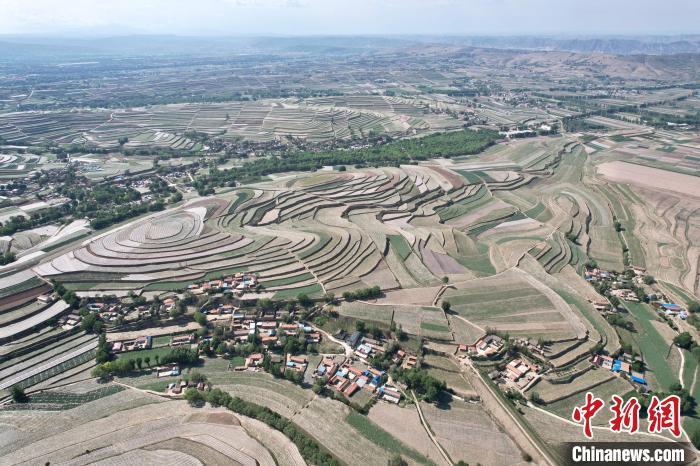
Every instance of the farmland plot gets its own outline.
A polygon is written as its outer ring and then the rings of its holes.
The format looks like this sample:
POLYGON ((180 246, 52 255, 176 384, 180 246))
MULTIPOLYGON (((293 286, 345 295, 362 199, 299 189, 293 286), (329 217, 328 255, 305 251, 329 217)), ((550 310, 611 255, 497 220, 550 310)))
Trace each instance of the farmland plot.
POLYGON ((521 455, 517 446, 494 422, 482 409, 479 405, 471 404, 454 398, 438 406, 431 404, 422 403, 421 407, 428 423, 441 444, 454 461, 476 462, 489 465, 512 464, 521 462, 521 455))
POLYGON ((492 328, 515 335, 541 336, 550 339, 562 339, 576 337, 579 332, 578 328, 572 325, 568 306, 556 306, 549 297, 517 273, 507 272, 492 278, 487 278, 455 284, 456 289, 448 289, 443 295, 441 299, 449 302, 456 313, 473 325, 483 328, 492 328))
POLYGON ((36 441, 29 447, 17 449, 9 454, 11 461, 40 461, 50 457, 54 461, 64 461, 89 451, 82 459, 86 463, 101 461, 130 461, 147 450, 179 452, 182 460, 206 462, 214 460, 234 461, 243 464, 276 464, 263 442, 276 441, 282 443, 298 462, 297 450, 288 446, 291 442, 283 437, 266 434, 259 428, 255 429, 261 440, 251 437, 236 416, 223 408, 211 408, 197 409, 189 407, 184 401, 170 401, 168 405, 167 414, 162 417, 162 407, 154 405, 118 412, 104 418, 85 423, 36 441), (81 439, 77 444, 74 439, 81 439))

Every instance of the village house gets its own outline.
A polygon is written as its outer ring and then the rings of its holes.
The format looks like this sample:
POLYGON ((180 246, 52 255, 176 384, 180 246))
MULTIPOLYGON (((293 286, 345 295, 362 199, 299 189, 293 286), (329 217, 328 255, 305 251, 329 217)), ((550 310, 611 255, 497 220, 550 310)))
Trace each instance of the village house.
POLYGON ((279 332, 284 335, 289 336, 295 336, 299 334, 300 329, 299 325, 295 324, 283 324, 279 325, 279 332))
POLYGON ((249 329, 245 328, 241 329, 236 329, 232 331, 232 337, 235 342, 246 342, 248 339, 249 333, 249 329))
POLYGON ((339 367, 335 360, 335 357, 324 357, 317 367, 315 371, 315 375, 322 377, 330 377, 334 376, 339 367))
POLYGON ((508 363, 506 366, 505 375, 506 379, 516 384, 518 388, 523 389, 536 379, 539 370, 538 366, 523 358, 516 358, 508 363))
POLYGON ((152 337, 150 336, 138 336, 133 342, 133 349, 137 350, 140 349, 147 349, 151 348, 152 344, 152 337))
POLYGON ((105 303, 97 302, 92 302, 87 305, 87 309, 90 311, 95 312, 101 312, 105 305, 105 303))
MULTIPOLYGON (((685 315, 684 309, 679 305, 674 303, 654 303, 654 305, 657 309, 659 311, 670 317, 676 316, 680 314, 682 311, 685 315)), ((687 313, 686 316, 687 318, 687 313)))
POLYGON ((362 333, 358 331, 354 331, 346 340, 346 341, 350 346, 350 347, 354 348, 359 344, 362 337, 362 333))
POLYGON ((633 381, 642 385, 646 385, 647 383, 642 374, 632 370, 630 362, 632 359, 628 354, 628 358, 616 359, 606 355, 597 355, 592 358, 592 363, 604 369, 617 373, 626 375, 633 381))
POLYGON ((176 364, 169 364, 161 366, 156 368, 156 373, 157 377, 161 377, 176 376, 180 375, 180 367, 176 364))
POLYGON ((609 310, 610 306, 610 304, 605 300, 597 300, 592 302, 593 305, 596 310, 600 312, 604 312, 609 310))
POLYGON ((36 298, 38 302, 45 304, 49 304, 53 303, 54 299, 54 296, 50 294, 42 294, 36 298))
POLYGON ((170 297, 165 299, 162 303, 161 310, 165 312, 169 312, 175 308, 176 306, 176 301, 174 298, 170 297))
POLYGON ((194 334, 190 333, 191 334, 172 336, 171 339, 170 346, 172 347, 190 344, 194 343, 194 338, 195 340, 194 334))
POLYGON ((60 324, 64 330, 69 330, 77 326, 82 320, 82 316, 74 313, 69 314, 64 316, 59 319, 59 326, 60 324))
POLYGON ((460 350, 465 351, 471 356, 478 356, 487 357, 497 353, 504 347, 504 342, 502 338, 496 335, 485 335, 477 340, 473 345, 460 345, 460 350))
POLYGON ((593 282, 601 280, 607 280, 612 278, 612 274, 610 272, 596 268, 587 268, 584 273, 584 277, 586 281, 593 282))
POLYGON ((399 350, 395 352, 392 358, 392 362, 395 364, 397 364, 405 357, 406 353, 402 350, 399 350))
POLYGON ((262 336, 261 338, 261 342, 263 346, 267 349, 269 349, 277 345, 278 344, 278 340, 277 336, 262 336))
POLYGON ((611 294, 622 300, 634 302, 640 302, 635 292, 627 288, 620 288, 618 289, 611 290, 611 294))
POLYGON ((286 368, 288 370, 292 370, 300 372, 305 372, 308 362, 307 358, 302 356, 297 356, 287 355, 286 368))
POLYGON ((400 403, 401 396, 401 392, 395 387, 391 385, 385 384, 379 390, 382 399, 391 403, 396 404, 400 403))
POLYGON ((263 354, 259 353, 253 353, 248 356, 245 360, 245 367, 248 368, 254 368, 260 366, 262 363, 264 358, 263 354))
POLYGON ((405 369, 410 369, 416 366, 418 360, 416 356, 411 355, 407 355, 404 359, 403 363, 401 367, 405 369))

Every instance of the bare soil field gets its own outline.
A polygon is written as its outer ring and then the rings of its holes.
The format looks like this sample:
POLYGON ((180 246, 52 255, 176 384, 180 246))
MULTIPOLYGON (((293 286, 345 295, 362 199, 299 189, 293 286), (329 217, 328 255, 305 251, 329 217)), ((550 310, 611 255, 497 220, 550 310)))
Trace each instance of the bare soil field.
POLYGON ((419 415, 414 407, 409 407, 403 408, 399 406, 381 402, 372 407, 369 413, 369 418, 378 425, 405 444, 410 446, 438 465, 445 465, 445 461, 429 437, 420 421, 419 415))
POLYGON ((700 197, 700 183, 697 177, 693 176, 645 166, 618 161, 601 163, 598 167, 598 172, 606 178, 618 182, 637 184, 649 188, 666 191, 672 191, 684 195, 700 197))
MULTIPOLYGON (((80 455, 79 464, 123 460, 142 450, 178 451, 193 461, 209 464, 225 460, 247 465, 276 465, 275 460, 263 443, 273 441, 260 429, 255 432, 260 441, 250 436, 235 415, 224 408, 193 408, 183 401, 170 401, 165 404, 154 404, 117 412, 105 417, 84 423, 36 440, 29 445, 15 450, 5 456, 6 464, 23 462, 42 463, 46 461, 57 462, 70 460, 80 455)), ((292 443, 288 439, 275 436, 274 442, 292 443)))
POLYGON ((480 463, 486 465, 519 464, 522 460, 520 451, 513 441, 505 434, 483 410, 479 404, 472 404, 453 398, 448 404, 436 406, 432 404, 422 403, 421 407, 426 418, 441 445, 445 448, 453 461, 462 460, 469 463, 480 463))

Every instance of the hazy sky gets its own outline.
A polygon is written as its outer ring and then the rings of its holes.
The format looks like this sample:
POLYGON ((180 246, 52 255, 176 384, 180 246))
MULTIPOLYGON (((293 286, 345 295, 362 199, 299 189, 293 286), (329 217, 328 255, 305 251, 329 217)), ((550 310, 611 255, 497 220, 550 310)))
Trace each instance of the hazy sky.
POLYGON ((700 32, 700 0, 375 0, 0 0, 0 34, 103 34, 108 35, 133 33, 199 35, 277 34, 284 35, 347 34, 506 34, 532 33, 609 34, 672 34, 700 32))

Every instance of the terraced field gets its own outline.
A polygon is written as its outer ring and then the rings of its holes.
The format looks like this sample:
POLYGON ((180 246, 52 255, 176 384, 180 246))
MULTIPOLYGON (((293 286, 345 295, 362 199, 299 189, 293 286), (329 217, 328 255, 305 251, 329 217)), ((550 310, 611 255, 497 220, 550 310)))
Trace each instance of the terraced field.
MULTIPOLYGON (((12 463, 27 462, 68 461, 79 455, 84 464, 98 462, 118 462, 131 463, 138 461, 191 464, 195 462, 207 464, 234 462, 247 465, 277 465, 271 450, 278 454, 284 454, 285 464, 305 464, 298 451, 291 441, 263 424, 235 415, 223 408, 210 408, 198 409, 190 407, 183 401, 168 402, 165 416, 159 403, 122 410, 114 410, 101 419, 87 420, 80 425, 70 426, 59 432, 54 432, 28 446, 17 444, 7 449, 4 458, 12 463)), ((96 405, 105 404, 101 399, 90 403, 96 405)))
POLYGON ((441 299, 450 303, 452 309, 461 318, 482 329, 489 328, 513 335, 525 335, 553 340, 563 340, 573 338, 585 338, 586 334, 585 326, 566 303, 556 297, 549 296, 542 291, 546 286, 530 280, 526 275, 510 271, 496 276, 455 284, 455 289, 449 289, 443 294, 441 299))

